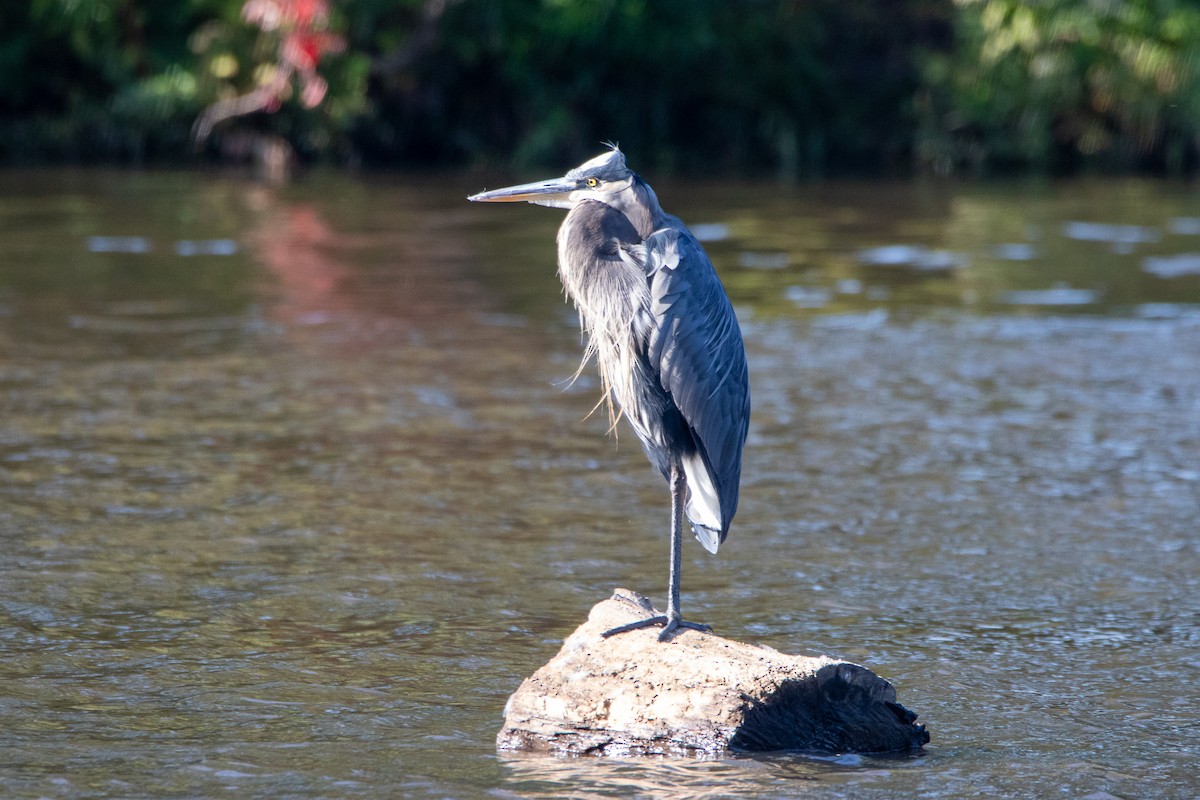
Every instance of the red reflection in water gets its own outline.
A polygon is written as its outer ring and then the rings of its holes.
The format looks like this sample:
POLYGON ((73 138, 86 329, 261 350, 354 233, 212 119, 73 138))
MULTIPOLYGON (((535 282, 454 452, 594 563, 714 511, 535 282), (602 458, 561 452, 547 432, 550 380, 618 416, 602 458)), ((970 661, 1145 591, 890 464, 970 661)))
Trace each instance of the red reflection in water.
POLYGON ((327 225, 314 205, 305 203, 278 207, 260 218, 260 224, 248 233, 248 238, 254 251, 275 279, 274 298, 268 309, 268 317, 293 325, 311 325, 327 321, 332 317, 356 310, 350 294, 345 290, 351 275, 349 267, 330 253, 338 242, 338 235, 327 225))
POLYGON ((270 274, 263 292, 266 318, 292 328, 332 324, 372 335, 397 326, 407 329, 444 330, 471 325, 477 314, 494 310, 495 298, 477 279, 463 274, 474 254, 455 221, 434 208, 415 212, 401 189, 391 196, 397 201, 381 204, 387 211, 363 207, 361 214, 327 211, 319 200, 284 202, 270 187, 257 187, 249 198, 259 211, 243 237, 247 247, 270 274))

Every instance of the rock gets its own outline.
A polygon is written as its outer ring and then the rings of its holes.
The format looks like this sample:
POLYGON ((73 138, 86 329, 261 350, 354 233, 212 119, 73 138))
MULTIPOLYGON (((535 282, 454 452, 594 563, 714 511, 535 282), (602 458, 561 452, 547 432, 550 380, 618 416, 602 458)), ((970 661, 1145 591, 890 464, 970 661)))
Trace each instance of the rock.
POLYGON ((890 753, 915 751, 930 740, 923 725, 915 724, 916 715, 897 703, 893 686, 864 667, 824 657, 796 656, 687 629, 667 642, 658 642, 659 627, 633 631, 605 639, 601 632, 655 613, 646 597, 618 588, 613 597, 596 605, 583 625, 567 638, 558 654, 521 684, 505 705, 505 723, 496 741, 500 750, 534 750, 565 754, 644 755, 675 754, 705 755, 729 750, 758 751, 792 750, 831 753, 890 753))

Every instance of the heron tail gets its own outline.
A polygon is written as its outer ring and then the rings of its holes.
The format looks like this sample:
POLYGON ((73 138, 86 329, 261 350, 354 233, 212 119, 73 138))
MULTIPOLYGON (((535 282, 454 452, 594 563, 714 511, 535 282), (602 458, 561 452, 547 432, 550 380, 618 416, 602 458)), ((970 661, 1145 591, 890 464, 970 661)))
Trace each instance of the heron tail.
POLYGON ((703 547, 711 553, 715 554, 724 538, 719 495, 702 457, 698 453, 682 458, 689 493, 685 512, 692 525, 694 534, 703 547))
POLYGON ((705 549, 712 554, 716 554, 722 539, 720 530, 693 523, 693 531, 696 538, 705 549))

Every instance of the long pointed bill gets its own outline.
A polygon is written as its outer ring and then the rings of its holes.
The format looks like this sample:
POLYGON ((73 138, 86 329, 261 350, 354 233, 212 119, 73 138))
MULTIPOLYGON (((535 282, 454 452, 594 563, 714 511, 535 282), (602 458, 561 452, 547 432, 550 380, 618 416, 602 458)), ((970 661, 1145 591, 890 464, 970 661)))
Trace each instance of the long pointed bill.
POLYGON ((479 193, 468 197, 469 202, 527 202, 554 207, 566 207, 570 205, 569 195, 579 187, 576 181, 563 178, 529 183, 479 193))

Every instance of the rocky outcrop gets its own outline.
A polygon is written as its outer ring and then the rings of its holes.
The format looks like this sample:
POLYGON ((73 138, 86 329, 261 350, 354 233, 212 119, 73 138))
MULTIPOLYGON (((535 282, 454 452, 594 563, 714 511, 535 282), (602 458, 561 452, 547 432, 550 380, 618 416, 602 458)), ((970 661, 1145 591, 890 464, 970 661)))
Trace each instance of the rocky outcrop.
POLYGON ((760 751, 790 750, 833 753, 888 753, 916 751, 930 739, 923 726, 915 723, 916 715, 897 703, 893 685, 861 666, 824 657, 797 656, 692 630, 679 631, 669 642, 658 642, 659 628, 630 631, 605 639, 603 631, 656 613, 647 598, 619 588, 612 598, 595 605, 587 621, 568 637, 555 657, 522 683, 506 704, 504 726, 498 736, 498 748, 548 751, 563 754, 712 754, 727 750, 760 751))

